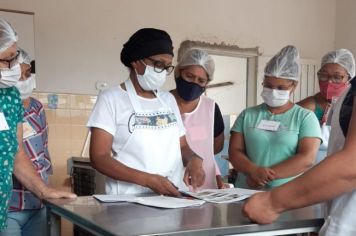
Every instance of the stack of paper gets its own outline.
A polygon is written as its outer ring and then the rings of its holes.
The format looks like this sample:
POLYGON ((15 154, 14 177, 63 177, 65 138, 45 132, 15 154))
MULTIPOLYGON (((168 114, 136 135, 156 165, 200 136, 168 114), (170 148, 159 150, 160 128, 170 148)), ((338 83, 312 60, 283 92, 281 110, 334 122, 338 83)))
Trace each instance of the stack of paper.
POLYGON ((229 189, 209 189, 198 191, 199 192, 179 191, 184 195, 186 195, 199 199, 209 202, 216 203, 228 203, 243 200, 258 192, 262 192, 260 191, 247 189, 239 188, 231 188, 229 189))
POLYGON ((131 202, 149 206, 157 207, 162 208, 181 208, 195 206, 199 206, 201 205, 206 202, 202 200, 195 200, 189 199, 179 198, 164 196, 156 196, 140 197, 136 197, 132 195, 93 195, 95 198, 102 202, 131 202))

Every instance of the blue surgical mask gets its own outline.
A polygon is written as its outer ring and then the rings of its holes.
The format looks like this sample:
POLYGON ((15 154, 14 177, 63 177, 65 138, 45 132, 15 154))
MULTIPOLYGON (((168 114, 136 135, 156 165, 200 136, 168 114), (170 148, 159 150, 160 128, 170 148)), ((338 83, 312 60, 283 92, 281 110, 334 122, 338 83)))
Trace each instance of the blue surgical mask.
POLYGON ((202 95, 205 90, 205 88, 195 83, 186 81, 182 77, 178 77, 175 79, 177 92, 180 97, 187 101, 192 101, 198 98, 202 95))

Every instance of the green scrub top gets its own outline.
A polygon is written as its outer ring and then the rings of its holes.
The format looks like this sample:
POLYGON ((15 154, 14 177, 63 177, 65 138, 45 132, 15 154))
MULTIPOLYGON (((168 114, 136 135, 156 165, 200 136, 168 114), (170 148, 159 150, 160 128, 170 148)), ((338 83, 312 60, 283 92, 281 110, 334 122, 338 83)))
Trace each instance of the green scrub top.
MULTIPOLYGON (((268 110, 267 105, 264 103, 257 106, 245 109, 236 120, 230 132, 240 132, 244 137, 246 154, 252 162, 259 166, 266 167, 270 167, 286 160, 297 153, 298 141, 306 137, 315 137, 321 139, 321 134, 319 122, 313 112, 303 108, 296 104, 290 109, 284 113, 274 115, 268 110), (262 120, 268 120, 280 122, 280 124, 277 131, 269 131, 256 128, 262 120)), ((265 188, 269 189, 283 184, 291 180, 297 176, 274 180, 266 184, 265 188)), ((243 188, 249 188, 246 182, 246 178, 242 173, 238 173, 238 177, 235 186, 243 188)))
POLYGON ((12 176, 14 160, 16 154, 18 150, 17 133, 17 124, 22 123, 24 110, 23 107, 19 92, 14 86, 10 88, 0 88, 0 110, 4 115, 9 128, 8 130, 4 130, 0 131, 0 231, 5 228, 5 225, 9 203, 11 197, 12 189, 12 176))

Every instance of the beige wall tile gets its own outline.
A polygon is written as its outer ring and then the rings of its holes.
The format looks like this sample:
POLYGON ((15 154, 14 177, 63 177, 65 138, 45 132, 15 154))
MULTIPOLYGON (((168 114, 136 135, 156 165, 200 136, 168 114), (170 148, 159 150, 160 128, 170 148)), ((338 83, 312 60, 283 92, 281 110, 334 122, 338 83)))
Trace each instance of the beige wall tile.
POLYGON ((48 143, 50 155, 54 157, 53 160, 59 163, 65 163, 66 165, 66 161, 62 161, 65 159, 65 160, 70 157, 71 153, 71 141, 69 138, 68 140, 64 139, 59 139, 51 138, 49 141, 49 145, 48 143), (59 158, 59 160, 56 160, 56 158, 59 158))
POLYGON ((55 124, 56 114, 56 110, 50 109, 45 109, 45 112, 48 125, 52 125, 55 124))
POLYGON ((71 114, 69 109, 57 109, 55 110, 56 112, 56 119, 54 124, 59 125, 59 124, 62 125, 70 125, 70 122, 71 114))
POLYGON ((51 131, 50 131, 49 135, 52 140, 52 138, 57 139, 66 140, 70 141, 71 137, 71 127, 69 124, 65 124, 63 125, 50 125, 50 127, 49 127, 51 131))
POLYGON ((73 109, 85 109, 86 105, 86 100, 88 96, 82 95, 70 95, 70 108, 73 109))
POLYGON ((85 108, 89 110, 92 110, 96 102, 97 98, 97 96, 87 96, 86 102, 86 106, 85 108))
POLYGON ((89 115, 88 117, 88 112, 85 110, 76 110, 72 109, 74 110, 70 110, 70 117, 71 121, 70 121, 72 125, 86 125, 89 115))
POLYGON ((72 140, 71 145, 71 156, 81 156, 81 155, 84 145, 85 140, 72 140))
MULTIPOLYGON (((59 96, 58 109, 50 109, 46 106, 45 110, 49 127, 49 138, 48 142, 54 173, 50 178, 50 184, 55 187, 71 191, 69 176, 67 174, 67 159, 73 156, 80 156, 83 148, 88 131, 86 124, 92 109, 96 101, 96 96, 70 94, 58 94, 59 96)), ((44 104, 48 104, 47 97, 48 93, 38 93, 37 96, 44 104)), ((71 229, 70 228, 65 231, 70 233, 71 229)))
POLYGON ((31 96, 32 97, 36 99, 38 99, 38 93, 37 92, 33 92, 31 96))
POLYGON ((71 135, 71 140, 80 140, 84 141, 85 140, 88 133, 88 128, 86 126, 82 125, 71 125, 71 131, 70 129, 71 135))
POLYGON ((41 102, 45 109, 49 108, 48 107, 48 93, 38 93, 38 100, 41 102))
POLYGON ((70 95, 68 94, 57 94, 58 96, 58 103, 57 108, 64 108, 62 109, 70 108, 70 95))

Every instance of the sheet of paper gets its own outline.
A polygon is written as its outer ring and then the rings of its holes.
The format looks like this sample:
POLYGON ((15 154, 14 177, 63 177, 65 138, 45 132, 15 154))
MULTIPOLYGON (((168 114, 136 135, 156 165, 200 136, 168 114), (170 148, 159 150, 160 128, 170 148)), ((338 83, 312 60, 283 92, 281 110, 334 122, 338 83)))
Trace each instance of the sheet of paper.
POLYGON ((9 127, 5 117, 4 113, 0 111, 0 131, 4 131, 9 130, 9 127))
POLYGON ((188 199, 171 197, 163 196, 153 196, 149 197, 144 197, 138 198, 135 202, 140 204, 145 205, 163 208, 182 208, 186 207, 199 206, 205 203, 205 201, 201 200, 188 199))
POLYGON ((262 192, 260 191, 247 189, 239 188, 232 188, 228 189, 210 189, 202 190, 197 192, 179 191, 182 193, 193 197, 199 199, 209 202, 216 203, 227 203, 239 201, 243 200, 258 192, 262 192))
POLYGON ((166 196, 156 196, 138 197, 131 195, 94 195, 92 196, 102 202, 110 203, 117 202, 129 202, 141 204, 143 205, 156 207, 163 208, 179 208, 195 206, 199 206, 205 203, 205 201, 201 200, 190 199, 170 197, 166 196))
POLYGON ((136 196, 128 195, 94 195, 92 196, 102 202, 112 203, 115 202, 134 202, 137 198, 136 196))

